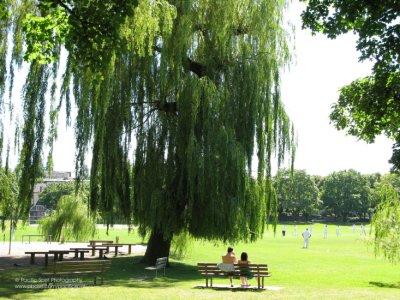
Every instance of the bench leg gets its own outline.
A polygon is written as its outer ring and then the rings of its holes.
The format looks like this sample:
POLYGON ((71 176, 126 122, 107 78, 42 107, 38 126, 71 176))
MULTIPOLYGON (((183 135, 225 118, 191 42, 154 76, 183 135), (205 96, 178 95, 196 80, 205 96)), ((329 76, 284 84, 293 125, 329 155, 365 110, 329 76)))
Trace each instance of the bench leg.
POLYGON ((206 288, 208 288, 208 277, 206 275, 206 288))
POLYGON ((95 249, 96 248, 92 247, 92 256, 95 256, 95 249))
POLYGON ((31 253, 30 264, 34 264, 35 257, 35 253, 31 253))
POLYGON ((75 250, 75 254, 74 258, 78 258, 78 250, 75 250))
POLYGON ((103 255, 103 249, 99 249, 99 257, 100 259, 104 258, 103 255))
POLYGON ((45 256, 45 266, 48 266, 48 253, 46 253, 45 256))
POLYGON ((84 260, 84 252, 80 252, 80 260, 84 260))
POLYGON ((213 287, 213 277, 211 277, 210 280, 210 287, 213 287))

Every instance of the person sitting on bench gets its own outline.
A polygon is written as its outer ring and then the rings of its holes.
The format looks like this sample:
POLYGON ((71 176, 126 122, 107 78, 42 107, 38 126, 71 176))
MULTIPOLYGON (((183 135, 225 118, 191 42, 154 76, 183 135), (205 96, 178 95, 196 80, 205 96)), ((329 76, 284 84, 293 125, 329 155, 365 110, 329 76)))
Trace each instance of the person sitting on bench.
MULTIPOLYGON (((222 260, 223 264, 229 264, 233 265, 233 264, 237 263, 237 259, 234 252, 232 247, 228 247, 226 255, 222 256, 222 260)), ((234 286, 233 281, 233 276, 229 276, 231 288, 232 287, 234 286)))

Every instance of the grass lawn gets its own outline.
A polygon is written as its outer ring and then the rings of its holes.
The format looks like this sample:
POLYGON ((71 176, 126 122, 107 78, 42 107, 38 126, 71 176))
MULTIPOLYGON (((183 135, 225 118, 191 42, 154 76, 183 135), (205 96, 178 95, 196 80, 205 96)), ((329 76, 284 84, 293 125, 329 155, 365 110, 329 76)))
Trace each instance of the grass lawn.
MULTIPOLYGON (((139 261, 140 257, 121 257, 114 259, 112 268, 106 275, 104 285, 94 287, 54 289, 15 289, 15 281, 21 278, 41 278, 40 269, 3 271, 0 274, 0 298, 25 299, 166 299, 322 299, 400 299, 400 267, 375 257, 372 251, 357 233, 353 233, 350 226, 341 226, 341 237, 335 237, 335 226, 330 225, 328 238, 323 240, 323 224, 315 224, 309 249, 302 249, 302 236, 292 236, 292 226, 288 225, 287 236, 283 238, 278 232, 275 238, 271 232, 267 232, 264 238, 256 243, 233 245, 237 256, 243 251, 248 252, 250 260, 255 263, 269 263, 272 274, 271 278, 266 279, 266 287, 281 287, 281 290, 251 291, 217 290, 196 288, 196 285, 204 284, 205 280, 198 275, 196 269, 196 262, 219 262, 220 256, 224 254, 228 245, 199 241, 193 242, 186 257, 181 260, 171 259, 171 266, 166 272, 166 276, 150 281, 134 281, 144 275, 144 266, 139 261)), ((109 233, 117 235, 124 241, 141 242, 135 232, 125 236, 128 230, 116 229, 109 233)), ((214 284, 228 285, 228 279, 214 279, 214 284)), ((299 232, 306 228, 302 225, 297 225, 299 232)), ((253 279, 249 281, 253 286, 257 282, 253 279)), ((235 284, 240 285, 239 279, 235 279, 235 284)), ((98 237, 105 237, 100 231, 98 237)), ((68 276, 73 279, 79 276, 68 276)), ((18 240, 18 231, 15 236, 18 240)))

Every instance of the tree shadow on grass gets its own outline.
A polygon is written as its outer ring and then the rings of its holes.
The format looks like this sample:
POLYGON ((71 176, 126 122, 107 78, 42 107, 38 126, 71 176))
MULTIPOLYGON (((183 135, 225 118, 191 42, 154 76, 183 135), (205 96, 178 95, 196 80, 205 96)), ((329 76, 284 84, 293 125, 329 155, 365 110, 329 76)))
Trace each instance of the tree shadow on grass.
MULTIPOLYGON (((199 275, 197 270, 197 266, 186 264, 182 262, 174 260, 170 261, 170 266, 165 269, 165 276, 162 270, 158 270, 158 278, 153 278, 156 273, 145 271, 146 264, 141 263, 142 256, 120 256, 112 259, 112 264, 111 269, 104 274, 104 285, 97 285, 96 287, 101 288, 102 286, 132 288, 150 288, 152 289, 173 287, 178 283, 190 281, 194 281, 202 284, 204 279, 199 275)), ((46 292, 47 288, 21 288, 16 285, 38 285, 42 282, 35 282, 35 280, 52 277, 41 274, 45 271, 44 264, 39 259, 35 265, 28 265, 25 258, 25 263, 19 267, 4 269, 0 272, 0 296, 8 298, 21 298, 25 295, 31 297, 46 292), (34 282, 28 282, 32 278, 34 282)), ((72 274, 63 276, 65 278, 75 278, 82 279, 82 283, 86 285, 93 285, 93 275, 72 274)), ((13 263, 19 264, 18 261, 13 263)), ((99 276, 97 282, 99 283, 99 276)))
POLYGON ((391 283, 375 282, 369 282, 369 284, 379 287, 386 288, 391 288, 400 289, 400 282, 396 283, 391 283))
POLYGON ((146 271, 145 269, 148 265, 141 263, 142 256, 137 256, 133 257, 123 257, 113 258, 112 267, 110 271, 108 271, 105 277, 106 284, 110 286, 122 286, 138 288, 163 288, 173 286, 176 282, 193 281, 193 280, 200 279, 197 271, 197 267, 180 262, 174 261, 170 262, 170 266, 166 268, 164 276, 163 270, 158 270, 158 277, 155 279, 155 272, 146 271))

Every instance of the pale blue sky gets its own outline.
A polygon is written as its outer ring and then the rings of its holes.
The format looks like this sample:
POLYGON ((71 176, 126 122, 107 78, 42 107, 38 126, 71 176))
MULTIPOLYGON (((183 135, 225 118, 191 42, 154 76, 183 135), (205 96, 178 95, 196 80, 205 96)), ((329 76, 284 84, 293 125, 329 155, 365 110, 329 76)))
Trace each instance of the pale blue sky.
POLYGON ((295 169, 306 169, 309 174, 327 175, 332 172, 352 168, 365 174, 376 172, 385 173, 389 172, 392 142, 384 137, 379 137, 374 144, 368 144, 351 136, 346 136, 345 131, 337 131, 330 122, 329 117, 331 106, 338 99, 338 89, 356 79, 370 74, 372 62, 359 63, 355 45, 356 37, 352 34, 341 36, 333 41, 320 34, 312 36, 309 30, 301 30, 300 12, 304 4, 294 1, 289 12, 290 19, 296 26, 296 56, 294 64, 283 76, 281 88, 283 101, 288 113, 295 125, 298 135, 298 148, 295 165, 295 169))

